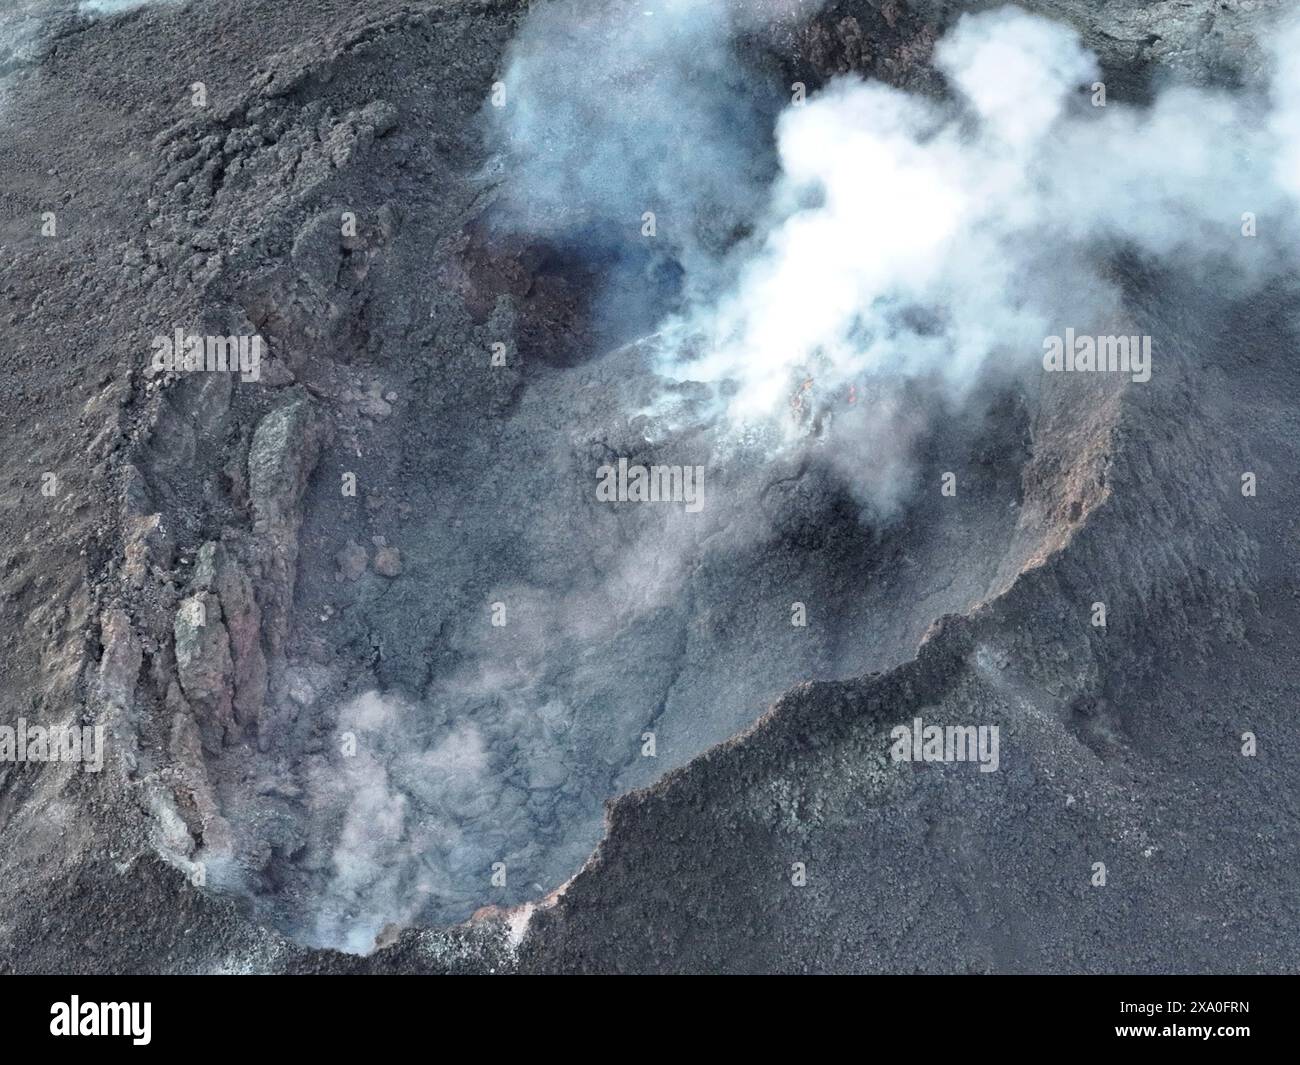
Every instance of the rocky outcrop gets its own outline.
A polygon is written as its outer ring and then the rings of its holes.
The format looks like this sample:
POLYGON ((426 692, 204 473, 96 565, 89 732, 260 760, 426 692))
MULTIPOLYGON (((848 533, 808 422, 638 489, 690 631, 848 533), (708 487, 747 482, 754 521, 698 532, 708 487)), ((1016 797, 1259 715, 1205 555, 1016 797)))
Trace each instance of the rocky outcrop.
POLYGON ((328 423, 316 412, 309 397, 300 393, 289 397, 260 420, 249 449, 248 482, 253 521, 251 532, 231 532, 224 542, 207 542, 199 550, 186 596, 177 609, 174 626, 175 656, 181 690, 202 721, 217 727, 227 746, 247 732, 257 733, 263 724, 272 664, 282 666, 284 643, 290 621, 297 567, 303 495, 328 433, 328 423), (258 574, 256 585, 249 573, 249 566, 258 574))
POLYGON ((98 664, 98 689, 104 704, 125 711, 133 707, 137 682, 143 659, 141 648, 128 616, 122 609, 113 609, 105 614, 101 621, 103 651, 98 664))
POLYGON ((272 658, 282 656, 291 613, 299 549, 298 535, 302 520, 301 506, 306 486, 330 432, 329 424, 304 393, 297 393, 268 414, 258 424, 249 452, 249 494, 253 513, 252 552, 258 564, 263 639, 272 658))
POLYGON ((209 542, 200 549, 190 587, 193 592, 213 592, 220 606, 223 624, 228 636, 231 662, 230 682, 233 692, 233 706, 236 718, 242 726, 256 726, 266 695, 268 668, 262 645, 262 617, 251 580, 234 556, 234 551, 219 543, 209 542))
POLYGON ((201 591, 183 600, 176 614, 174 629, 174 646, 178 677, 185 696, 195 708, 215 740, 213 746, 219 748, 222 742, 234 742, 238 737, 232 698, 233 663, 228 632, 223 621, 219 599, 212 592, 201 591))

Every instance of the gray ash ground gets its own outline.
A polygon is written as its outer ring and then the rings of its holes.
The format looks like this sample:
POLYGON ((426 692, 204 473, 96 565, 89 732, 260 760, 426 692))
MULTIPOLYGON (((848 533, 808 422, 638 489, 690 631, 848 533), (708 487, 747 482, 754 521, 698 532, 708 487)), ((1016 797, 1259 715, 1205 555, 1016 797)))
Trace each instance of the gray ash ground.
MULTIPOLYGON (((653 325, 679 298, 680 263, 645 249, 634 225, 573 243, 513 233, 496 222, 501 183, 483 135, 485 102, 526 5, 499 1, 206 0, 91 18, 72 4, 20 5, 0 46, 0 318, 6 482, 0 496, 0 715, 106 725, 110 764, 98 775, 59 765, 0 764, 0 970, 97 972, 1282 971, 1296 968, 1297 662, 1294 297, 1283 287, 1234 300, 1136 262, 1115 266, 1128 314, 1173 353, 1148 386, 989 373, 960 405, 921 381, 898 401, 920 424, 909 486, 957 472, 961 503, 918 489, 890 508, 863 506, 814 442, 792 462, 728 448, 707 430, 665 435, 644 410, 655 394, 653 325), (902 772, 884 760, 891 726, 914 717, 1000 725, 1000 772, 902 772), (647 462, 705 464, 718 504, 692 523, 679 510, 598 505, 594 470, 619 454, 647 462), (270 345, 259 382, 148 372, 149 338, 177 326, 220 335, 257 331, 270 345), (609 279, 637 307, 609 316, 609 279), (1095 600, 1108 603, 1107 629, 1087 624, 1095 600), (1257 497, 1237 491, 1242 470, 1258 473, 1257 497), (793 601, 808 604, 808 628, 789 625, 793 601), (40 214, 54 210, 59 236, 40 236, 40 214)), ((1249 31, 1268 5, 1209 2, 1178 11, 1061 2, 1024 5, 1077 24, 1117 90, 1139 95, 1168 75, 1235 85, 1259 73, 1249 31)), ((961 5, 843 2, 744 42, 756 80, 822 82, 848 70, 935 92, 928 51, 961 5)))

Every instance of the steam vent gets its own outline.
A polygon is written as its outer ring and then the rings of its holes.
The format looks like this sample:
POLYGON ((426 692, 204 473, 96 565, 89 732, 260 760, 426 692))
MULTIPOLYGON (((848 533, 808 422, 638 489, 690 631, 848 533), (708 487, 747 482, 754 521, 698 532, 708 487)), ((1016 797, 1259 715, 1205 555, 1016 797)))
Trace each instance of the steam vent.
MULTIPOLYGON (((1068 974, 1151 978, 1089 1010, 1089 1024, 1259 1025, 1263 1017, 1113 1020, 1117 1003, 1188 999, 1158 976, 1282 974, 1300 967, 1300 12, 1282 0, 1021 0, 1013 5, 917 0, 0 0, 0 973, 119 978, 225 974, 1068 974)), ((97 1002, 150 1002, 161 1043, 168 990, 70 983, 66 1034, 84 1039, 97 1002)), ((1245 1002, 1249 985, 1227 981, 1194 997, 1245 1002)), ((60 1025, 54 985, 36 1026, 60 1025)))

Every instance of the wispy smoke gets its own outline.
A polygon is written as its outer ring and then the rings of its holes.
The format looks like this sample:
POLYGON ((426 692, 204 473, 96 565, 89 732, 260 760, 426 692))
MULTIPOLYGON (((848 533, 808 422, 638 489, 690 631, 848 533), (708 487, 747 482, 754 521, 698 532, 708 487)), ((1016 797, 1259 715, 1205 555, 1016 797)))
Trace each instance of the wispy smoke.
POLYGON ((168 4, 179 3, 181 0, 81 0, 79 9, 87 13, 104 14, 112 14, 132 10, 152 4, 168 4))
POLYGON ((108 15, 152 4, 178 4, 182 0, 0 0, 0 99, 3 95, 7 78, 10 73, 36 61, 43 49, 43 41, 51 34, 55 16, 74 11, 90 15, 108 15))
POLYGON ((775 164, 770 135, 771 125, 787 94, 777 71, 742 66, 737 57, 737 38, 747 30, 785 20, 819 7, 823 0, 768 0, 740 3, 729 0, 609 0, 591 5, 566 1, 535 5, 510 49, 504 76, 505 104, 491 130, 502 167, 497 225, 544 237, 605 234, 609 240, 638 234, 645 212, 655 213, 661 248, 670 249, 698 284, 717 263, 720 252, 751 224, 766 195, 775 164))
MULTIPOLYGON (((355 754, 341 759, 332 750, 312 763, 303 798, 311 812, 311 861, 321 868, 312 890, 310 927, 299 925, 297 933, 315 943, 366 954, 386 925, 463 919, 485 902, 535 899, 578 868, 599 838, 602 804, 620 767, 638 760, 639 737, 671 682, 674 626, 685 623, 677 596, 698 543, 719 521, 667 507, 594 508, 595 480, 584 486, 588 501, 568 500, 544 508, 524 549, 554 552, 550 522, 587 512, 595 534, 585 538, 560 529, 571 550, 538 570, 530 582, 505 581, 491 587, 487 597, 506 605, 506 626, 493 630, 488 614, 455 641, 464 664, 438 677, 424 701, 371 692, 342 705, 331 733, 356 736, 355 754), (508 883, 489 882, 499 862, 508 883), (629 689, 628 676, 646 674, 645 683, 629 689)), ((664 767, 677 762, 664 751, 664 767)))
POLYGON ((448 867, 459 861, 488 866, 487 853, 464 854, 476 845, 464 838, 458 824, 488 784, 488 755, 473 723, 461 722, 433 741, 420 730, 421 716, 405 702, 370 691, 342 706, 338 718, 339 735, 356 744, 346 757, 322 760, 309 772, 307 794, 322 851, 330 852, 314 925, 307 935, 313 942, 359 953, 369 952, 386 924, 404 924, 420 912, 430 896, 454 888, 448 867))

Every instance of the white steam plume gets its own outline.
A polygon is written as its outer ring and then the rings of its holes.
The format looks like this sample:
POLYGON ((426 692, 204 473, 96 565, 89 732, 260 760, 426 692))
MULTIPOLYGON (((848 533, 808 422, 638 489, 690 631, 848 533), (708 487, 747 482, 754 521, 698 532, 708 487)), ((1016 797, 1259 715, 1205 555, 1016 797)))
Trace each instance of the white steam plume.
POLYGON ((937 377, 959 398, 991 359, 1026 367, 1041 355, 1043 338, 1072 326, 1083 332, 1113 316, 1121 303, 1109 267, 1117 251, 1130 249, 1203 274, 1219 289, 1239 290, 1293 266, 1295 198, 1300 189, 1300 32, 1280 33, 1271 100, 1186 87, 1168 88, 1147 108, 1112 98, 1094 107, 1098 65, 1070 27, 1012 8, 964 16, 939 44, 935 59, 954 96, 942 102, 846 76, 801 105, 788 106, 775 123, 776 178, 759 198, 754 194, 772 147, 752 98, 773 90, 740 66, 732 39, 738 29, 727 5, 657 5, 651 34, 619 5, 548 5, 520 34, 506 78, 512 101, 502 114, 509 220, 551 234, 578 213, 634 219, 648 202, 670 213, 676 224, 659 230, 679 248, 690 303, 661 327, 664 376, 714 385, 717 401, 711 415, 726 424, 779 426, 792 442, 806 435, 806 424, 789 418, 793 398, 812 380, 819 403, 897 377, 937 377), (695 222, 719 216, 735 222, 731 246, 696 239, 695 222), (1271 239, 1251 241, 1241 233, 1247 211, 1266 221, 1271 239))
POLYGON ((1205 272, 1221 288, 1253 284, 1291 264, 1293 195, 1300 190, 1300 67, 1292 60, 1299 36, 1293 31, 1282 40, 1271 122, 1260 112, 1260 102, 1192 88, 1169 89, 1150 108, 1092 104, 1097 67, 1072 30, 1012 8, 962 18, 937 48, 936 61, 958 98, 951 106, 855 79, 839 79, 811 101, 785 111, 776 127, 781 176, 772 194, 769 221, 758 251, 745 247, 736 285, 714 302, 696 305, 669 325, 665 373, 718 386, 722 412, 734 423, 781 419, 799 379, 810 375, 823 395, 880 376, 940 374, 960 395, 991 357, 1024 365, 1041 355, 1043 338, 1071 325, 1083 332, 1119 307, 1106 265, 1123 248, 1205 272), (1265 243, 1244 238, 1241 219, 1247 211, 1288 232, 1265 243))

